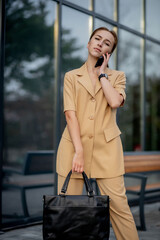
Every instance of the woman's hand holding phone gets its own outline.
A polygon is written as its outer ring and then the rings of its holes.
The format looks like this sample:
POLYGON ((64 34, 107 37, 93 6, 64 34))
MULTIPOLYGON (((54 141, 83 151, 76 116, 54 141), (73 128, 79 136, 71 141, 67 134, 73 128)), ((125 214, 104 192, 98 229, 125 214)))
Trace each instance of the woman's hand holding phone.
POLYGON ((98 60, 95 66, 95 67, 99 67, 100 65, 99 71, 96 72, 99 74, 98 76, 102 73, 104 73, 109 61, 109 59, 111 55, 111 53, 110 55, 107 51, 107 53, 102 55, 98 60))
POLYGON ((101 71, 98 73, 100 73, 104 72, 107 67, 109 61, 110 55, 109 53, 105 53, 107 54, 103 54, 104 61, 103 61, 102 65, 101 65, 99 70, 101 71))

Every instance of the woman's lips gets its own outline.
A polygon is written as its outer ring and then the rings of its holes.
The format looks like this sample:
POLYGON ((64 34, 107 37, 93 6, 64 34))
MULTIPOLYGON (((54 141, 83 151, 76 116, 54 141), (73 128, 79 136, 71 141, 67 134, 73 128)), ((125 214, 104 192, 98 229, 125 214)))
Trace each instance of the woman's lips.
POLYGON ((93 49, 99 52, 101 52, 101 50, 97 48, 95 48, 93 49))

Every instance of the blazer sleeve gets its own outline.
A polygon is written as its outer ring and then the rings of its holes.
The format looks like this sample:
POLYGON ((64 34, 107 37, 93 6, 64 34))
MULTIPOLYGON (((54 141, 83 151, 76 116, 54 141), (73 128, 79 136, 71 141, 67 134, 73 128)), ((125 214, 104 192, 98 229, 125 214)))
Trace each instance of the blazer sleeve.
POLYGON ((75 94, 73 82, 69 73, 66 73, 64 79, 63 97, 64 108, 64 112, 68 110, 71 110, 76 111, 75 96, 75 94))
POLYGON ((126 95, 125 91, 126 85, 126 77, 124 72, 121 72, 116 79, 114 86, 115 89, 122 95, 124 100, 123 101, 121 105, 122 106, 123 106, 126 99, 126 95))

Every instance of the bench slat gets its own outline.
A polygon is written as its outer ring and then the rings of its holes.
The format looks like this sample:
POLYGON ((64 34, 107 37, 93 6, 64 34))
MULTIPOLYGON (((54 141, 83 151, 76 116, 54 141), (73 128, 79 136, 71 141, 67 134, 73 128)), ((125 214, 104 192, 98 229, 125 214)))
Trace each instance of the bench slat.
MULTIPOLYGON (((159 190, 160 192, 160 183, 155 183, 151 184, 147 184, 145 190, 147 194, 148 191, 148 193, 153 190, 154 191, 158 191, 159 190)), ((126 187, 126 190, 131 190, 140 191, 140 185, 136 185, 138 186, 130 186, 126 187)))
POLYGON ((7 182, 3 184, 4 188, 6 185, 7 187, 11 186, 15 187, 14 186, 24 187, 22 186, 26 187, 24 186, 34 186, 43 185, 50 184, 54 184, 54 183, 53 179, 45 179, 41 180, 38 179, 34 180, 31 181, 29 180, 24 181, 24 180, 19 181, 15 182, 17 181, 12 182, 11 180, 11 182, 7 182))
POLYGON ((124 158, 125 165, 125 169, 126 173, 137 172, 155 171, 160 171, 160 155, 125 155, 124 158))

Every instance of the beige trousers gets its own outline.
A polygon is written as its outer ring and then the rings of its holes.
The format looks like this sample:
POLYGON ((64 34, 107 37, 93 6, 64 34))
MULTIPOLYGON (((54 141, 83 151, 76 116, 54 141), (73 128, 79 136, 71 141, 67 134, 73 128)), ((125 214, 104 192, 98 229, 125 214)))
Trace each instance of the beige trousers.
MULTIPOLYGON (((128 203, 125 192, 124 179, 122 175, 118 177, 106 179, 96 179, 99 188, 102 195, 109 195, 110 199, 111 199, 110 204, 110 218, 115 235, 117 240, 137 240, 139 239, 137 231, 132 214, 128 205, 128 203)), ((72 195, 81 195, 83 190, 83 186, 84 182, 83 179, 72 179, 71 177, 67 191, 67 194, 72 195)), ((61 189, 64 182, 65 178, 59 175, 58 176, 58 193, 59 193, 61 189)))

